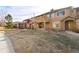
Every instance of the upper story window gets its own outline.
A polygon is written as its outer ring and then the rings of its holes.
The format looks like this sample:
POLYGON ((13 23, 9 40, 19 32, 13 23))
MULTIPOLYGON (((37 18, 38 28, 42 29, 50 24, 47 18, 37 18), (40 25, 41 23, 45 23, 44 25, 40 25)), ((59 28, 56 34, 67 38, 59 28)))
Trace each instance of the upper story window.
POLYGON ((47 14, 47 16, 50 20, 51 19, 51 15, 49 14, 47 14))
POLYGON ((79 8, 77 8, 76 11, 79 11, 79 8))
POLYGON ((53 12, 51 15, 51 19, 52 18, 55 16, 53 12))
POLYGON ((48 13, 47 15, 48 19, 50 16, 48 13))
POLYGON ((62 11, 58 11, 57 14, 57 16, 64 16, 65 15, 65 11, 63 9, 62 11))
POLYGON ((77 8, 76 11, 76 15, 79 16, 79 8, 77 8))

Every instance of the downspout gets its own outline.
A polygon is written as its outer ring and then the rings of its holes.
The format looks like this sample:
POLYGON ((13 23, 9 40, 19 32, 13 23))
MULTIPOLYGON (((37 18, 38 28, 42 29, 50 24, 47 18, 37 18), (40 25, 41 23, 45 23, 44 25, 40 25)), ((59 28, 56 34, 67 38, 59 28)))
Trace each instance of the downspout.
POLYGON ((53 25, 52 14, 54 10, 52 8, 49 13, 50 17, 49 15, 49 18, 51 21, 51 25, 52 23, 51 28, 52 29, 53 29, 53 25))

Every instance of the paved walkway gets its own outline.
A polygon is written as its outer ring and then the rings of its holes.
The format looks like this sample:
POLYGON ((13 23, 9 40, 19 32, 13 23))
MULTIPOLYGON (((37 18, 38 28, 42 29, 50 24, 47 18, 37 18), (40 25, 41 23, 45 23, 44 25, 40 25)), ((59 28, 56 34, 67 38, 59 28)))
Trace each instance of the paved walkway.
POLYGON ((13 48, 10 41, 9 40, 5 35, 5 32, 4 31, 0 31, 0 53, 7 53, 14 52, 13 48))
POLYGON ((74 32, 70 31, 65 31, 66 33, 77 36, 79 37, 79 33, 74 32))

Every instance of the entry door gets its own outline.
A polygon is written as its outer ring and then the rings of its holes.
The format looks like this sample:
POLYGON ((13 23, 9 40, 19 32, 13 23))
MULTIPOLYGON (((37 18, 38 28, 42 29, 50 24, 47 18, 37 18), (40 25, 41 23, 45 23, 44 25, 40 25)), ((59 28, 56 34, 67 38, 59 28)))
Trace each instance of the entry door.
POLYGON ((75 22, 72 20, 68 20, 70 21, 66 21, 65 24, 65 29, 68 30, 73 30, 71 31, 75 30, 75 22))

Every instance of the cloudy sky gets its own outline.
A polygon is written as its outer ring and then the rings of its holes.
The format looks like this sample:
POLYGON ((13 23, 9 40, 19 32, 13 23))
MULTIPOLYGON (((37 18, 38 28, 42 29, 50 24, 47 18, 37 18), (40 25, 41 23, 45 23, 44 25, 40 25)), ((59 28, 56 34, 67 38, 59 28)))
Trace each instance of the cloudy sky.
POLYGON ((0 16, 8 14, 8 13, 12 15, 14 21, 22 21, 23 20, 31 17, 37 15, 50 11, 50 9, 53 9, 51 8, 56 9, 67 7, 69 6, 78 7, 79 7, 79 0, 4 0, 6 1, 2 0, 0 2, 0 16))

